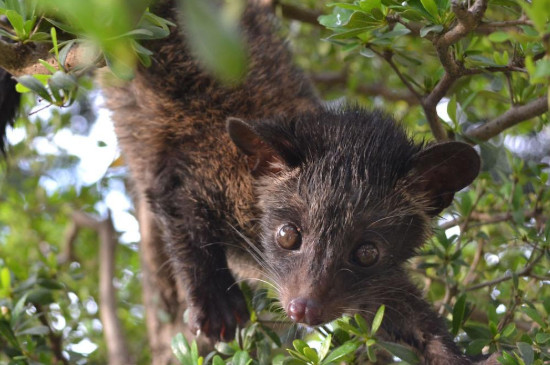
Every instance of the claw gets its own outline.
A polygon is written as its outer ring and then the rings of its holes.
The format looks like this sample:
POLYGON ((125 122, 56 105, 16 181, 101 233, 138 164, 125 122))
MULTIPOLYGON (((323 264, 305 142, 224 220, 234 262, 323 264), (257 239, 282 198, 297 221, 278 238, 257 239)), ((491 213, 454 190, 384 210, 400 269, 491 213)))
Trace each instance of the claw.
POLYGON ((221 330, 220 333, 220 337, 221 339, 225 339, 226 337, 225 338, 225 333, 226 329, 225 324, 222 324, 221 330))

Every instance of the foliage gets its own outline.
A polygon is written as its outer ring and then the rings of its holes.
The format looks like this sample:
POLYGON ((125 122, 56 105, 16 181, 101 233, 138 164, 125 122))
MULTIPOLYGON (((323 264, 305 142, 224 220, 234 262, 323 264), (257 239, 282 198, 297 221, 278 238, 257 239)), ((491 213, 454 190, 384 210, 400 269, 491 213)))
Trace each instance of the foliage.
MULTIPOLYGON (((548 113, 538 113, 487 141, 472 132, 518 106, 528 106, 547 95, 550 72, 548 49, 550 11, 545 1, 492 0, 478 27, 448 44, 440 43, 460 20, 458 3, 446 0, 367 0, 339 3, 288 0, 277 11, 285 15, 284 6, 297 6, 325 14, 318 19, 323 26, 297 21, 283 22, 298 64, 312 75, 324 97, 332 100, 342 96, 391 111, 419 140, 431 138, 436 107, 436 123, 453 138, 477 142, 483 161, 483 173, 470 188, 458 194, 452 207, 443 214, 433 237, 409 264, 409 269, 430 302, 448 322, 449 328, 467 355, 500 352, 502 364, 542 364, 550 361, 550 192, 548 188, 548 145, 522 150, 515 149, 516 141, 541 141, 548 132, 548 113), (453 82, 440 94, 446 76, 453 82)), ((0 174, 0 360, 15 364, 60 362, 63 357, 73 363, 105 363, 107 354, 98 315, 98 255, 97 234, 84 230, 76 238, 74 258, 61 260, 72 210, 105 215, 105 199, 114 186, 122 186, 125 173, 116 159, 101 179, 87 184, 75 178, 67 178, 67 171, 76 172, 80 162, 74 151, 49 151, 39 147, 65 131, 87 135, 94 118, 84 96, 93 87, 86 75, 92 66, 68 67, 65 60, 75 46, 86 45, 99 65, 106 64, 117 76, 130 79, 137 60, 147 67, 154 56, 143 41, 165 37, 172 23, 149 12, 146 1, 111 1, 0 0, 1 35, 15 44, 47 44, 57 65, 38 60, 48 73, 18 77, 20 92, 27 92, 22 115, 15 125, 26 135, 25 141, 12 142, 10 156, 0 174), (61 107, 41 117, 30 90, 46 103, 61 107), (91 354, 75 351, 83 339, 99 346, 91 354)), ((183 364, 323 364, 343 362, 394 362, 393 356, 411 364, 418 360, 411 350, 383 339, 377 331, 385 308, 381 307, 373 323, 366 323, 361 316, 345 317, 295 340, 296 328, 279 318, 268 292, 262 288, 248 298, 253 312, 250 325, 238 330, 235 342, 218 344, 215 352, 199 355, 197 347, 178 334, 172 342, 174 355, 183 364)), ((137 363, 149 363, 139 286, 139 259, 133 243, 125 242, 117 252, 118 313, 137 363)), ((189 0, 187 14, 203 21, 193 24, 200 44, 201 31, 205 31, 204 50, 225 48, 226 57, 210 57, 211 68, 224 80, 234 81, 247 63, 238 42, 229 19, 238 13, 238 7, 218 12, 189 0)))

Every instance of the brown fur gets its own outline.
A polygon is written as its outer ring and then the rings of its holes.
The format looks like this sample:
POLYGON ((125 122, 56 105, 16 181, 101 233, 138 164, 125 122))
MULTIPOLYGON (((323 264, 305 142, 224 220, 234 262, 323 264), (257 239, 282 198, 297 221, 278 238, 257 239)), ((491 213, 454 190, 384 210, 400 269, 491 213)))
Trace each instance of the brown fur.
MULTIPOLYGON (((391 338, 405 342, 414 347, 431 364, 469 364, 469 360, 456 348, 441 319, 434 314, 407 277, 401 266, 428 237, 430 219, 451 203, 454 193, 471 182, 479 170, 479 158, 469 145, 453 142, 425 148, 414 144, 391 118, 379 112, 369 112, 357 107, 330 110, 322 106, 307 78, 292 65, 290 52, 273 32, 272 16, 267 8, 250 3, 242 17, 241 28, 248 45, 249 70, 240 86, 224 86, 207 75, 188 49, 183 35, 174 29, 168 39, 146 45, 156 53, 151 68, 139 68, 136 78, 129 84, 118 86, 104 82, 109 107, 113 110, 117 135, 141 198, 146 197, 164 236, 158 247, 170 259, 172 271, 185 290, 193 328, 215 339, 231 339, 237 324, 247 321, 247 312, 243 297, 228 267, 244 272, 245 277, 266 275, 277 288, 284 310, 291 311, 291 303, 299 302, 313 314, 303 320, 310 325, 325 323, 345 313, 361 313, 369 319, 381 303, 388 307, 382 328, 391 338), (293 249, 283 249, 276 242, 275 235, 281 225, 290 223, 299 228, 302 239, 301 245, 293 249), (380 258, 372 266, 362 267, 353 261, 357 248, 366 243, 375 245, 380 258)), ((175 10, 164 5, 154 9, 162 16, 174 19, 175 10)))

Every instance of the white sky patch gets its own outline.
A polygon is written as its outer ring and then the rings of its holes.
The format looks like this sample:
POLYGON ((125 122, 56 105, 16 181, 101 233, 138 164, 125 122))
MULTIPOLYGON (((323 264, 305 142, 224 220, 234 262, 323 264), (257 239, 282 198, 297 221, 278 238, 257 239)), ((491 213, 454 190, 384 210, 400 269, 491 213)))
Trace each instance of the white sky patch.
POLYGON ((70 350, 83 355, 88 355, 95 351, 95 350, 99 347, 87 338, 85 338, 76 344, 71 344, 67 346, 70 350))
POLYGON ((80 160, 77 170, 79 180, 85 185, 90 185, 96 182, 104 176, 109 166, 115 159, 118 155, 118 151, 116 139, 112 122, 108 119, 104 118, 98 118, 94 124, 88 136, 84 136, 75 134, 68 129, 63 129, 56 133, 53 140, 56 145, 65 150, 70 154, 77 156, 80 160))
POLYGON ((448 98, 444 98, 437 104, 436 108, 436 112, 437 114, 441 119, 449 124, 453 122, 452 121, 448 114, 447 109, 450 99, 448 98))
POLYGON ((497 255, 490 253, 485 253, 484 256, 484 258, 488 266, 493 266, 497 265, 500 261, 499 257, 497 255))
POLYGON ((499 314, 505 313, 506 311, 506 306, 504 304, 500 304, 496 309, 496 313, 499 314))
MULTIPOLYGON (((458 224, 445 230, 446 237, 449 238, 455 235, 459 236, 461 231, 459 226, 458 224)), ((455 219, 455 217, 449 214, 444 214, 439 220, 437 225, 441 225, 447 222, 451 221, 455 219)))
POLYGON ((27 134, 25 128, 19 127, 15 127, 17 128, 7 128, 6 133, 6 137, 9 144, 14 145, 15 145, 23 141, 27 136, 27 134))
MULTIPOLYGON (((73 185, 78 189, 82 186, 87 186, 98 183, 105 175, 113 161, 118 158, 120 154, 110 111, 104 107, 104 99, 101 93, 94 93, 91 100, 97 117, 87 136, 76 133, 67 127, 57 131, 53 136, 33 138, 31 147, 41 155, 61 155, 64 151, 70 155, 78 156, 79 161, 74 170, 59 169, 50 171, 47 175, 42 175, 38 183, 50 194, 73 185)), ((124 183, 110 178, 109 185, 103 192, 104 200, 96 205, 97 213, 105 217, 108 208, 112 213, 113 222, 116 230, 121 233, 120 242, 125 243, 132 243, 140 240, 138 222, 130 212, 132 208, 132 203, 126 194, 124 183)), ((53 107, 46 107, 47 103, 41 102, 32 110, 30 118, 33 123, 39 123, 52 117, 53 107)), ((8 128, 7 133, 8 142, 13 145, 24 141, 27 136, 25 128, 20 127, 16 128, 8 128)), ((86 123, 78 119, 84 118, 79 114, 78 103, 65 112, 73 112, 71 124, 78 130, 78 126, 86 123)))

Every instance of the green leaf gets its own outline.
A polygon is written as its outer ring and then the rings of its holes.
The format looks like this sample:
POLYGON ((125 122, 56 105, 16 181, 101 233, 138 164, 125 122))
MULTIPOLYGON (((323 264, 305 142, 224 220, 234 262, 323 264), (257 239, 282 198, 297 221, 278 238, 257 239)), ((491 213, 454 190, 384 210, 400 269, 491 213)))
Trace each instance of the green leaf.
POLYGON ((536 310, 530 307, 526 306, 521 306, 521 310, 542 327, 546 327, 546 323, 545 322, 540 315, 536 310))
POLYGON ((378 330, 382 322, 384 316, 385 310, 385 305, 381 305, 378 309, 373 320, 371 330, 371 335, 375 335, 378 330))
POLYGON ((519 342, 516 344, 521 355, 525 363, 525 365, 529 365, 533 364, 534 358, 534 352, 532 347, 530 344, 523 342, 519 342))
POLYGON ((424 9, 435 19, 433 20, 438 19, 439 14, 437 6, 434 0, 420 0, 424 9))
POLYGON ((29 292, 28 291, 27 302, 35 304, 46 305, 56 302, 55 301, 52 291, 48 289, 42 288, 36 288, 38 289, 34 289, 29 292))
POLYGON ((358 343, 354 342, 349 341, 351 342, 347 342, 341 346, 340 346, 331 352, 322 362, 322 364, 328 364, 328 363, 336 361, 344 357, 350 353, 355 351, 358 347, 358 343))
POLYGON ((300 339, 297 339, 292 342, 293 346, 298 352, 303 353, 303 349, 307 347, 309 347, 306 342, 300 339))
POLYGON ((0 333, 3 337, 7 339, 11 346, 19 350, 20 346, 14 334, 10 325, 6 320, 0 319, 0 333))
POLYGON ((224 355, 230 356, 234 354, 236 350, 228 344, 224 342, 219 342, 215 345, 215 349, 219 352, 224 355))
POLYGON ((318 363, 319 361, 319 357, 316 351, 313 349, 309 347, 305 347, 303 350, 303 354, 312 362, 314 363, 318 363))
POLYGON ((24 21, 22 16, 17 12, 13 10, 6 10, 5 14, 17 35, 20 41, 21 40, 27 39, 26 38, 24 27, 24 21))
POLYGON ((251 358, 250 360, 250 355, 245 351, 237 351, 233 357, 232 362, 233 365, 246 365, 252 362, 251 358))
POLYGON ((453 309, 452 330, 452 334, 456 336, 457 335, 461 325, 463 321, 466 308, 466 298, 465 294, 462 294, 457 300, 455 304, 453 309))
POLYGON ((362 333, 367 334, 368 332, 368 325, 364 318, 360 315, 359 314, 355 314, 354 317, 354 319, 362 333))
POLYGON ((296 359, 301 360, 307 363, 309 360, 306 356, 299 352, 291 349, 286 349, 289 354, 296 359))
POLYGON ((66 42, 62 48, 59 54, 58 61, 61 66, 61 67, 65 68, 66 59, 69 52, 72 47, 76 42, 76 40, 71 40, 67 42, 66 42))
POLYGON ((469 355, 476 355, 481 354, 483 348, 492 342, 491 341, 490 339, 476 339, 474 340, 469 342, 468 347, 467 345, 466 353, 469 355))
POLYGON ((491 42, 498 43, 504 42, 510 39, 510 35, 508 33, 500 31, 496 31, 498 32, 494 32, 489 35, 488 38, 491 42))
POLYGON ((263 332, 279 347, 283 346, 282 345, 281 340, 278 334, 276 333, 270 328, 261 324, 260 327, 263 332))
POLYGON ((61 290, 65 288, 65 287, 62 283, 58 281, 53 279, 42 278, 37 280, 37 284, 44 288, 54 290, 61 290))
POLYGON ((330 349, 331 342, 332 340, 332 336, 329 334, 322 342, 320 347, 319 350, 319 359, 322 360, 326 357, 330 349))
POLYGON ((213 358, 212 365, 225 365, 225 363, 222 358, 218 355, 215 355, 213 358))
POLYGON ((429 32, 439 33, 444 29, 442 25, 436 24, 438 25, 434 25, 426 26, 420 29, 420 35, 422 38, 426 36, 429 32))
POLYGON ((502 336, 506 338, 507 337, 509 337, 515 332, 516 328, 515 323, 509 323, 502 332, 502 336))
POLYGON ((335 7, 339 8, 344 9, 355 11, 359 11, 363 10, 360 6, 352 4, 337 2, 339 3, 330 3, 325 6, 330 7, 335 7))
POLYGON ((364 11, 369 12, 373 10, 374 9, 380 9, 381 7, 381 0, 361 0, 359 3, 360 8, 364 11))
POLYGON ((0 280, 1 288, 5 290, 6 294, 7 293, 11 292, 11 274, 8 268, 4 267, 0 272, 0 280))
MULTIPOLYGON (((44 85, 35 77, 28 75, 24 75, 15 79, 19 82, 19 83, 28 89, 34 92, 44 99, 44 100, 51 101, 50 95, 44 85)), ((17 90, 21 93, 20 89, 17 90)))
POLYGON ((239 34, 236 23, 228 23, 228 21, 222 18, 218 10, 210 7, 207 2, 200 0, 187 0, 182 3, 182 20, 188 32, 188 36, 189 44, 195 52, 198 58, 211 73, 225 83, 234 84, 239 83, 245 75, 247 67, 247 56, 243 42, 239 34))
POLYGON ((535 338, 536 342, 540 344, 544 344, 550 341, 550 333, 546 333, 540 332, 536 334, 535 338))
POLYGON ((371 49, 367 48, 362 48, 359 53, 363 56, 364 56, 368 58, 372 58, 376 56, 376 55, 371 49))
POLYGON ((60 56, 59 58, 59 49, 57 39, 57 35, 55 27, 51 27, 50 32, 52 40, 53 47, 55 56, 59 63, 60 56))
POLYGON ((188 360, 190 351, 189 345, 183 334, 179 333, 173 337, 171 345, 173 353, 180 362, 182 364, 188 364, 188 360))
POLYGON ((50 36, 48 33, 42 32, 34 32, 28 39, 29 41, 36 42, 41 42, 48 41, 50 40, 50 36))
POLYGON ((21 331, 17 331, 16 334, 17 336, 28 335, 37 335, 42 336, 46 335, 50 333, 50 331, 49 327, 41 325, 33 327, 21 331))
POLYGON ((57 72, 57 69, 46 61, 41 59, 39 59, 39 62, 49 71, 53 74, 53 73, 57 72))
POLYGON ((380 341, 379 344, 381 347, 385 349, 393 355, 396 356, 410 364, 418 364, 419 360, 415 353, 407 347, 395 343, 380 341))

